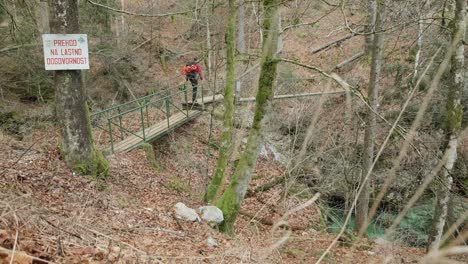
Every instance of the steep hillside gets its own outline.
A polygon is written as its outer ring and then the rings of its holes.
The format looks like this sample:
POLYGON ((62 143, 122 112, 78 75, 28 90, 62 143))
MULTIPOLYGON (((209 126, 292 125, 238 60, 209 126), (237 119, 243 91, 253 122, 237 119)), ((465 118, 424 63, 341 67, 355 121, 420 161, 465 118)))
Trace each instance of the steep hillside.
MULTIPOLYGON (((282 57, 290 62, 279 62, 274 95, 338 92, 334 94, 308 96, 273 101, 271 111, 265 118, 265 137, 248 192, 235 225, 235 236, 227 236, 205 221, 190 222, 176 218, 174 206, 179 202, 196 209, 205 205, 203 195, 216 167, 224 110, 222 104, 207 105, 201 116, 151 143, 153 148, 138 148, 127 153, 109 154, 110 172, 106 179, 74 174, 67 166, 60 153, 60 137, 54 107, 53 73, 44 71, 40 36, 42 16, 38 1, 0 1, 8 12, 0 8, 0 178, 0 263, 316 263, 336 237, 355 198, 361 180, 371 57, 365 54, 342 67, 338 65, 355 55, 363 53, 366 34, 352 34, 349 29, 362 30, 366 23, 366 11, 361 1, 343 1, 343 7, 331 1, 281 1, 282 57), (348 91, 329 77, 332 72, 351 86, 348 91)), ((83 76, 89 112, 95 111, 185 83, 180 71, 187 61, 199 58, 205 75, 202 85, 206 95, 223 93, 225 78, 225 24, 228 11, 224 1, 164 1, 148 0, 126 1, 97 0, 79 1, 81 30, 89 36, 91 67, 83 76)), ((440 176, 436 178, 398 226, 393 237, 385 237, 385 231, 442 157, 442 149, 447 79, 443 79, 433 98, 407 154, 396 172, 397 180, 390 185, 367 232, 367 238, 358 240, 352 231, 354 212, 337 244, 324 259, 323 263, 419 263, 425 255, 440 176)), ((414 19, 414 1, 390 1, 386 21, 384 59, 380 81, 379 111, 375 141, 377 148, 381 147, 413 86, 416 55, 417 24, 414 19)), ((236 51, 236 75, 241 85, 240 97, 254 97, 257 91, 261 53, 261 1, 244 1, 246 9, 244 21, 247 52, 236 51)), ((376 165, 371 183, 372 201, 391 172, 439 64, 446 51, 442 50, 419 87, 376 165)), ((452 195, 450 225, 460 222, 457 237, 466 242, 464 235, 467 206, 467 182, 468 132, 466 128, 461 132, 452 195)), ((243 103, 235 107, 233 144, 226 175, 231 174, 246 143, 255 108, 255 103, 243 103)), ((447 42, 447 33, 435 18, 427 25, 419 69, 426 67, 436 50, 447 42)), ((94 141, 102 148, 108 146, 109 135, 94 127, 94 141)), ((125 125, 139 130, 141 123, 136 115, 122 121, 125 125)), ((147 118, 165 117, 164 111, 147 118)), ((441 15, 436 3, 434 17, 441 15)), ((468 261, 465 254, 456 260, 468 261)))

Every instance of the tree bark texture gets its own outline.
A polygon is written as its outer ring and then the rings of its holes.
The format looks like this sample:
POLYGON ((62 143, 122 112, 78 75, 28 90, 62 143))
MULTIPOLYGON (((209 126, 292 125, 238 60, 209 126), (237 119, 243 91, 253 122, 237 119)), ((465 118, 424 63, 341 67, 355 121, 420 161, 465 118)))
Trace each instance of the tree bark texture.
POLYGON ((446 126, 445 130, 446 136, 445 150, 448 152, 446 164, 441 176, 441 183, 438 184, 437 198, 432 230, 429 239, 429 249, 437 249, 441 246, 440 242, 446 226, 451 196, 450 194, 453 182, 453 178, 451 174, 452 170, 457 159, 457 148, 462 125, 463 112, 462 95, 465 83, 464 54, 464 47, 463 40, 465 36, 466 26, 466 0, 456 0, 455 17, 451 24, 452 34, 452 38, 451 42, 455 45, 455 51, 452 56, 451 61, 451 67, 449 73, 449 81, 448 94, 446 108, 446 126))
POLYGON ((237 28, 237 48, 238 50, 241 54, 246 52, 245 39, 245 30, 244 32, 245 26, 244 28, 245 22, 245 5, 244 0, 240 0, 239 3, 238 11, 237 28))
MULTIPOLYGON (((76 172, 83 174, 90 174, 96 176, 106 176, 108 169, 108 164, 100 152, 94 148, 93 143, 89 115, 85 98, 83 85, 82 74, 80 70, 69 70, 65 71, 55 71, 54 82, 55 93, 56 115, 61 133, 61 151, 64 158, 68 165, 76 172)), ((51 19, 50 24, 51 32, 55 34, 74 34, 79 33, 79 27, 78 0, 52 0, 50 3, 51 19)))
MULTIPOLYGON (((366 25, 364 29, 364 32, 368 33, 375 32, 375 28, 377 9, 377 0, 367 0, 366 3, 366 7, 368 16, 367 17, 367 21, 366 25)), ((368 34, 367 36, 366 34, 365 47, 365 51, 368 55, 370 51, 371 53, 371 48, 373 44, 373 42, 374 34, 368 34)))
POLYGON ((41 34, 46 34, 50 32, 49 21, 49 10, 48 3, 45 1, 40 1, 38 4, 38 8, 36 12, 37 12, 38 30, 41 34))
POLYGON ((229 0, 229 15, 227 24, 225 37, 227 62, 226 67, 226 80, 224 92, 224 115, 223 128, 216 170, 205 194, 205 201, 212 202, 216 197, 220 188, 225 180, 225 171, 228 164, 229 153, 231 148, 233 129, 234 99, 235 73, 235 44, 236 8, 234 0, 229 0))
POLYGON ((221 226, 221 230, 227 233, 233 233, 233 226, 239 212, 240 206, 245 196, 248 187, 251 180, 251 176, 256 164, 263 136, 263 121, 270 108, 273 95, 273 87, 276 77, 276 73, 278 61, 276 58, 278 33, 277 20, 279 4, 280 0, 264 0, 263 3, 265 12, 263 21, 264 39, 262 48, 263 52, 260 75, 258 85, 258 91, 256 97, 256 105, 253 124, 250 130, 246 147, 231 178, 231 181, 217 205, 223 212, 225 219, 221 226))
MULTIPOLYGON (((379 92, 379 82, 381 71, 383 47, 383 32, 375 33, 372 42, 371 51, 371 62, 370 81, 368 91, 368 98, 369 104, 372 109, 368 109, 364 139, 364 145, 362 179, 361 184, 363 188, 356 205, 356 221, 354 229, 361 234, 364 234, 368 224, 367 222, 369 206, 370 190, 370 180, 365 181, 364 179, 372 165, 374 158, 375 139, 376 131, 376 113, 378 110, 379 104, 378 100, 379 92)), ((383 18, 383 4, 379 3, 376 10, 376 19, 375 30, 379 32, 382 28, 383 18)))

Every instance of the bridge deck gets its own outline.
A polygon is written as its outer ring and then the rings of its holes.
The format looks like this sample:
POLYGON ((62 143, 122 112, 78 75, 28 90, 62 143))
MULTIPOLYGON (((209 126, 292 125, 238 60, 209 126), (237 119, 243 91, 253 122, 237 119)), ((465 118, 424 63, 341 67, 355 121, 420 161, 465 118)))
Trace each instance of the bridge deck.
MULTIPOLYGON (((178 127, 199 116, 203 112, 196 110, 190 110, 187 117, 186 113, 180 112, 173 115, 169 118, 169 127, 168 124, 168 120, 166 119, 152 126, 144 129, 145 133, 146 142, 150 141, 162 136, 168 133, 178 127)), ((143 138, 143 130, 136 133, 138 136, 134 135, 130 135, 123 140, 115 144, 113 149, 115 154, 116 153, 126 152, 138 147, 141 143, 145 142, 142 138, 143 138)), ((105 152, 111 153, 112 149, 109 147, 105 152)))
MULTIPOLYGON (((202 104, 202 103, 206 104, 210 104, 210 103, 222 101, 224 97, 222 94, 217 94, 214 96, 212 95, 203 97, 203 99, 201 98, 199 98, 195 100, 195 104, 202 104)), ((189 101, 188 104, 192 104, 192 101, 189 101)), ((183 104, 185 104, 184 102, 183 104)))

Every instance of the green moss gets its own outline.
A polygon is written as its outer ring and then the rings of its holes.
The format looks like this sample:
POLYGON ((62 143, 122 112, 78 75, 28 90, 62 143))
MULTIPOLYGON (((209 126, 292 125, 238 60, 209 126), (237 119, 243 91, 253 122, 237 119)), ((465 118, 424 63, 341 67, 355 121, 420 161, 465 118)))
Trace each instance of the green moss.
POLYGON ((155 155, 153 146, 151 144, 147 143, 142 143, 144 144, 140 144, 139 147, 140 148, 144 150, 146 155, 146 158, 151 167, 157 170, 159 170, 161 169, 161 165, 160 164, 157 160, 155 155))
POLYGON ((160 60, 161 66, 163 70, 163 71, 167 73, 169 69, 168 70, 167 56, 165 55, 160 55, 160 60))
MULTIPOLYGON (((97 179, 102 179, 108 176, 109 170, 109 164, 104 156, 101 151, 95 148, 92 134, 90 118, 89 110, 87 102, 85 102, 86 122, 87 129, 90 137, 90 142, 92 150, 88 158, 84 160, 79 161, 75 161, 72 166, 72 170, 77 173, 81 175, 89 175, 97 179)), ((61 155, 65 156, 63 144, 58 144, 61 151, 61 155)))
POLYGON ((223 195, 221 199, 217 202, 217 207, 220 208, 223 213, 224 219, 220 226, 221 231, 230 235, 234 235, 234 223, 238 213, 240 205, 237 201, 237 196, 233 188, 232 183, 226 190, 223 195))
POLYGON ((82 162, 75 163, 72 168, 73 171, 81 175, 89 175, 97 179, 102 179, 108 176, 109 170, 109 164, 102 153, 94 147, 90 159, 86 161, 82 162))
POLYGON ((166 188, 176 191, 180 193, 188 193, 190 190, 190 188, 183 180, 176 176, 174 176, 169 179, 163 184, 166 188))

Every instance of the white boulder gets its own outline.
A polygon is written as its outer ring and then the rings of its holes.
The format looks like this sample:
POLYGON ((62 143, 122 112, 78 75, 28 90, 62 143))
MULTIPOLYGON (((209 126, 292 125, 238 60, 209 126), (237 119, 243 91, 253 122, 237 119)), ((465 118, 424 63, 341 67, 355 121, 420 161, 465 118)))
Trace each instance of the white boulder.
POLYGON ((180 202, 179 202, 174 206, 175 210, 175 216, 179 219, 195 222, 193 221, 201 221, 200 218, 194 209, 188 207, 184 204, 180 202))
POLYGON ((204 206, 199 208, 200 213, 203 220, 210 223, 216 223, 218 224, 223 222, 224 220, 223 214, 221 210, 218 208, 214 206, 204 206))

